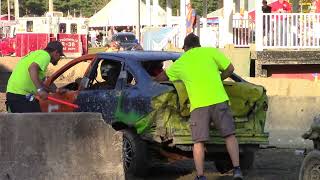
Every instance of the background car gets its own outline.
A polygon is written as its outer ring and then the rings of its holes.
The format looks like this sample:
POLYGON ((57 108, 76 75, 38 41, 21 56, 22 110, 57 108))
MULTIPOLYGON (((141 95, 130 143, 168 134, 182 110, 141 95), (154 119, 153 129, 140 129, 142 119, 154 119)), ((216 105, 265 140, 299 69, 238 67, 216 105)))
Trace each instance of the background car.
POLYGON ((117 41, 119 42, 121 47, 125 50, 130 50, 138 43, 136 37, 133 33, 129 32, 121 32, 117 33, 112 36, 112 40, 110 41, 117 41))
MULTIPOLYGON (((146 51, 123 51, 115 53, 100 53, 96 55, 86 55, 71 61, 47 79, 44 83, 48 86, 54 85, 71 90, 64 94, 51 94, 49 95, 78 105, 78 110, 66 105, 62 105, 48 100, 40 100, 41 107, 44 112, 101 112, 106 123, 111 124, 113 128, 124 133, 123 151, 124 165, 126 172, 142 176, 146 174, 155 161, 165 163, 188 158, 192 158, 192 150, 193 144, 188 120, 190 116, 189 109, 190 105, 183 82, 155 82, 152 78, 171 65, 173 61, 180 57, 181 53, 146 51), (76 69, 69 78, 65 73, 72 69, 76 69), (60 77, 67 79, 67 83, 59 83, 60 77), (84 62, 82 68, 77 67, 84 62)), ((260 145, 268 143, 268 134, 264 132, 264 128, 268 103, 265 87, 252 84, 247 82, 237 75, 233 74, 231 78, 223 83, 230 98, 230 104, 236 125, 236 133, 240 148, 240 164, 243 170, 248 170, 254 162, 254 155, 260 145)), ((226 149, 224 140, 213 127, 210 133, 210 141, 206 144, 207 152, 206 159, 214 161, 218 171, 225 173, 233 168, 232 164, 226 149)))

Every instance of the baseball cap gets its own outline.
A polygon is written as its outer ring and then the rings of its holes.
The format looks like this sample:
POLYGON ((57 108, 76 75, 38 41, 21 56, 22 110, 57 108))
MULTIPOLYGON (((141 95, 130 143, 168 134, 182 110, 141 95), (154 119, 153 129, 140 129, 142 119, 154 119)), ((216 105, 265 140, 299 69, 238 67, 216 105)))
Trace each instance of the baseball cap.
POLYGON ((63 52, 63 46, 61 42, 57 41, 51 41, 53 42, 49 42, 47 46, 47 47, 58 51, 60 55, 61 56, 65 56, 63 52))
POLYGON ((186 47, 200 47, 200 42, 199 37, 194 34, 195 33, 191 33, 189 34, 185 37, 184 42, 183 49, 186 47))

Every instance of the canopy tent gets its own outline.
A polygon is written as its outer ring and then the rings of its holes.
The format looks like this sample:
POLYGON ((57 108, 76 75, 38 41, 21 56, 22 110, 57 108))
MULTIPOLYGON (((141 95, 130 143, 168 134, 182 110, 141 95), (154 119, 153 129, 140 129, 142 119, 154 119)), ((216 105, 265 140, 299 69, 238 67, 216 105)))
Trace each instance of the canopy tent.
MULTIPOLYGON (((89 27, 95 27, 116 26, 132 26, 137 24, 138 18, 138 4, 137 0, 111 0, 107 5, 89 19, 89 27)), ((158 9, 158 13, 154 15, 154 12, 151 12, 151 23, 148 22, 148 18, 150 20, 147 16, 147 11, 146 4, 141 1, 140 4, 140 21, 141 25, 149 25, 147 24, 156 25, 161 25, 166 24, 166 13, 159 5, 158 9)))

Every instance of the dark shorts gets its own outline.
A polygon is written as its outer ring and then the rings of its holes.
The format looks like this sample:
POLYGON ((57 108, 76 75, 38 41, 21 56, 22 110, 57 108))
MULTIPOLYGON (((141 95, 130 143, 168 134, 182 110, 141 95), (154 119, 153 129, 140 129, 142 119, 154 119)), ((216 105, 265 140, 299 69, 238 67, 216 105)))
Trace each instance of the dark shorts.
POLYGON ((205 107, 198 108, 194 109, 191 113, 190 123, 192 134, 192 138, 194 142, 204 142, 209 140, 209 135, 210 125, 211 121, 214 125, 219 131, 222 137, 226 137, 230 135, 234 135, 235 133, 235 126, 233 117, 229 106, 227 102, 222 102, 224 103, 221 103, 205 107))
POLYGON ((40 105, 38 100, 29 101, 26 97, 25 95, 14 94, 12 93, 7 93, 6 96, 6 103, 7 111, 13 113, 20 113, 37 112, 41 112, 41 110, 40 105))

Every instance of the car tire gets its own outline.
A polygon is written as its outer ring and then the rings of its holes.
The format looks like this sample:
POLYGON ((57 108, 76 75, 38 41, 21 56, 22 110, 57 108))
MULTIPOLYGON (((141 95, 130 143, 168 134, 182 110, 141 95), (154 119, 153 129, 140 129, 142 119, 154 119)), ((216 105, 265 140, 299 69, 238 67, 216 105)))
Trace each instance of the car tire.
POLYGON ((320 151, 316 150, 312 150, 304 159, 302 165, 300 169, 299 178, 299 180, 309 180, 320 179, 320 151))
POLYGON ((141 177, 146 176, 149 168, 150 166, 148 160, 148 155, 146 143, 135 133, 131 130, 123 130, 123 163, 126 174, 129 174, 141 177))

